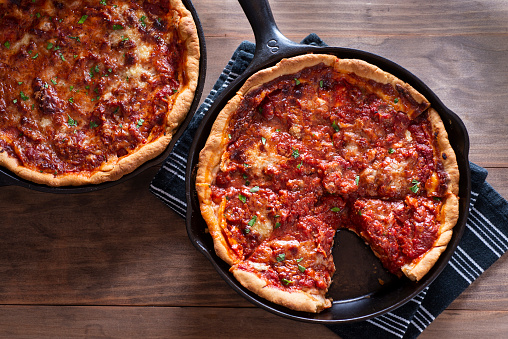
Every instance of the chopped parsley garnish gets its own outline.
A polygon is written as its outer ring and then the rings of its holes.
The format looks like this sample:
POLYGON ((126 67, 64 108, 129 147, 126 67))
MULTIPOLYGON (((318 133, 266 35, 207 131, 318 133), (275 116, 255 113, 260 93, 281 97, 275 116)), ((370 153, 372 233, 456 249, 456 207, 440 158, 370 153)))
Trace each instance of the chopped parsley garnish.
POLYGON ((414 179, 413 179, 411 183, 413 184, 410 189, 413 193, 417 193, 418 192, 420 188, 419 186, 420 182, 418 180, 414 179))
POLYGON ((17 99, 13 99, 13 103, 16 104, 18 100, 17 99))
POLYGON ((54 45, 50 42, 48 42, 47 48, 48 50, 52 48, 53 48, 54 45))
POLYGON ((300 154, 299 155, 299 150, 295 148, 294 147, 292 151, 292 155, 294 158, 298 158, 300 154))
POLYGON ((355 184, 358 185, 359 183, 360 177, 358 174, 355 178, 355 184))
POLYGON ((68 116, 68 120, 67 123, 70 127, 74 127, 77 126, 77 121, 71 118, 69 114, 68 116))
POLYGON ((335 121, 333 121, 332 126, 335 131, 338 132, 340 131, 340 127, 337 125, 335 121))
POLYGON ((296 78, 294 78, 296 86, 297 85, 301 84, 300 83, 300 80, 296 78))
POLYGON ((88 17, 88 15, 83 15, 78 22, 78 24, 83 24, 88 17))
POLYGON ((261 136, 261 141, 264 146, 266 143, 266 138, 262 137, 261 136))
POLYGON ((298 268, 300 271, 300 272, 304 273, 306 269, 305 267, 299 264, 298 263, 298 268))
POLYGON ((303 164, 303 161, 301 162, 297 165, 297 169, 300 169, 303 164))
POLYGON ((50 79, 53 84, 56 85, 57 84, 56 80, 52 79, 50 79))
POLYGON ((249 227, 247 227, 244 229, 244 233, 248 234, 249 232, 250 234, 250 230, 251 231, 249 227))
POLYGON ((255 214, 248 223, 248 225, 252 227, 255 223, 257 221, 257 217, 255 214))
POLYGON ((66 61, 66 60, 61 52, 60 54, 59 54, 62 61, 66 61))
POLYGON ((10 47, 10 42, 8 41, 7 40, 4 44, 4 45, 8 50, 10 47))
POLYGON ((242 203, 246 203, 246 197, 241 194, 240 195, 239 193, 238 198, 242 203))
POLYGON ((276 222, 275 225, 275 229, 279 228, 281 225, 281 223, 280 222, 276 222))
POLYGON ((78 42, 80 42, 80 38, 76 36, 76 37, 69 36, 70 39, 73 39, 77 41, 78 42))
POLYGON ((139 129, 142 125, 144 123, 144 119, 140 119, 137 121, 136 128, 137 128, 139 129))
POLYGON ((293 281, 283 278, 282 281, 284 285, 288 285, 292 283, 293 283, 293 281))
POLYGON ((145 22, 146 16, 143 15, 139 20, 140 21, 142 26, 145 27, 146 27, 146 23, 145 22))
POLYGON ((112 26, 113 30, 120 30, 125 28, 123 26, 119 24, 116 24, 112 26))
POLYGON ((254 193, 258 192, 259 190, 259 186, 256 186, 252 187, 249 191, 249 192, 254 193))
POLYGON ((338 207, 334 207, 330 209, 332 212, 339 212, 342 210, 338 207))
POLYGON ((32 58, 32 59, 36 59, 38 57, 38 53, 36 53, 32 58))
POLYGON ((98 127, 98 124, 93 121, 91 121, 90 124, 90 128, 93 128, 98 127))
POLYGON ((394 100, 394 103, 398 103, 399 101, 398 97, 397 99, 396 97, 394 100))
POLYGON ((392 148, 389 148, 388 151, 389 154, 392 154, 396 151, 392 148))
POLYGON ((29 99, 29 97, 25 95, 21 90, 20 92, 20 96, 23 101, 25 101, 29 99))
POLYGON ((72 97, 67 100, 71 103, 74 103, 74 101, 72 97))
POLYGON ((100 3, 102 5, 106 6, 107 4, 105 0, 101 0, 100 3))
POLYGON ((284 261, 286 257, 287 256, 283 253, 282 253, 278 255, 277 255, 276 259, 278 263, 279 262, 284 261))
POLYGON ((22 85, 23 83, 24 82, 18 81, 18 85, 22 85))
POLYGON ((319 83, 319 87, 322 88, 324 83, 323 84, 323 80, 320 80, 319 83))

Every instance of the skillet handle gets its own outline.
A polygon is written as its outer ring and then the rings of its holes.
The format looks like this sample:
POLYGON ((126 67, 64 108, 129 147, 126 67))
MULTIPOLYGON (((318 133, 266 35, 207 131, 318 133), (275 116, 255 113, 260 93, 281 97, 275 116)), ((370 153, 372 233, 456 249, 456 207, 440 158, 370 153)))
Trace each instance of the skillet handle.
POLYGON ((287 38, 280 32, 275 22, 268 0, 238 0, 253 30, 256 46, 254 59, 250 66, 257 65, 257 60, 263 61, 270 60, 277 57, 277 54, 284 52, 296 47, 301 46, 287 38))

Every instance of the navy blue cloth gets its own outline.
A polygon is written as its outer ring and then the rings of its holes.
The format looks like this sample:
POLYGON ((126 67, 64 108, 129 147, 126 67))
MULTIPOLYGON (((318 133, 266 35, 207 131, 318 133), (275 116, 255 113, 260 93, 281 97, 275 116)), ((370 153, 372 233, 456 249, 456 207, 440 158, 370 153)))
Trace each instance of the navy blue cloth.
MULTIPOLYGON (((447 266, 432 284, 410 301, 396 309, 381 316, 352 324, 328 325, 329 328, 343 338, 416 338, 449 304, 502 255, 508 250, 508 203, 486 182, 487 170, 471 163, 472 181, 472 196, 469 215, 463 237, 447 266)), ((203 117, 217 96, 239 75, 246 69, 254 55, 255 44, 245 41, 240 44, 220 76, 212 90, 195 114, 189 125, 152 181, 149 190, 180 215, 185 218, 186 210, 185 187, 185 175, 188 153, 195 133, 203 117)), ((305 44, 326 45, 317 35, 311 34, 301 42, 305 44)))

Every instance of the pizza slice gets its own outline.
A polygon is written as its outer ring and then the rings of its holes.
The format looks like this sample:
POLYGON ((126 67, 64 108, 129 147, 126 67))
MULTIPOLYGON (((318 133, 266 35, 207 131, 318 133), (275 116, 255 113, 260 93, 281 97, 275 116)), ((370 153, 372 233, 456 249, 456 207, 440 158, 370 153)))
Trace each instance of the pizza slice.
POLYGON ((399 276, 403 274, 412 280, 420 280, 432 267, 446 247, 452 235, 452 228, 455 224, 458 216, 456 212, 458 205, 458 201, 454 195, 450 195, 444 198, 431 198, 413 195, 408 195, 404 200, 386 201, 387 200, 362 198, 355 201, 352 210, 352 217, 354 221, 350 229, 359 235, 368 244, 387 270, 399 276))

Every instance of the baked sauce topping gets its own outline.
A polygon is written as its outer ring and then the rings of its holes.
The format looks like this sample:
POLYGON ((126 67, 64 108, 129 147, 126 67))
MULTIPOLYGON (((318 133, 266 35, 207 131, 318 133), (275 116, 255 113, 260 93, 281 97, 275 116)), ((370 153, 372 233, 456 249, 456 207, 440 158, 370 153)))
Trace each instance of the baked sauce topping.
POLYGON ((3 2, 0 6, 0 132, 0 150, 7 152, 25 167, 45 173, 92 172, 109 160, 123 157, 164 134, 166 130, 166 114, 171 108, 182 82, 182 61, 183 50, 175 24, 179 15, 169 7, 169 1, 74 1, 23 0, 3 2))
POLYGON ((212 200, 223 205, 226 237, 236 244, 233 249, 241 260, 248 260, 250 269, 257 268, 271 284, 290 288, 294 285, 323 289, 334 270, 331 254, 334 232, 340 228, 351 229, 365 239, 380 256, 387 269, 394 273, 400 272, 400 267, 427 252, 438 237, 440 201, 446 190, 448 177, 436 152, 436 142, 424 107, 413 101, 404 91, 350 74, 339 73, 321 64, 292 75, 282 76, 248 93, 230 122, 226 137, 229 139, 220 170, 212 187, 212 200), (321 260, 311 261, 312 253, 305 254, 305 250, 322 252, 321 260))

